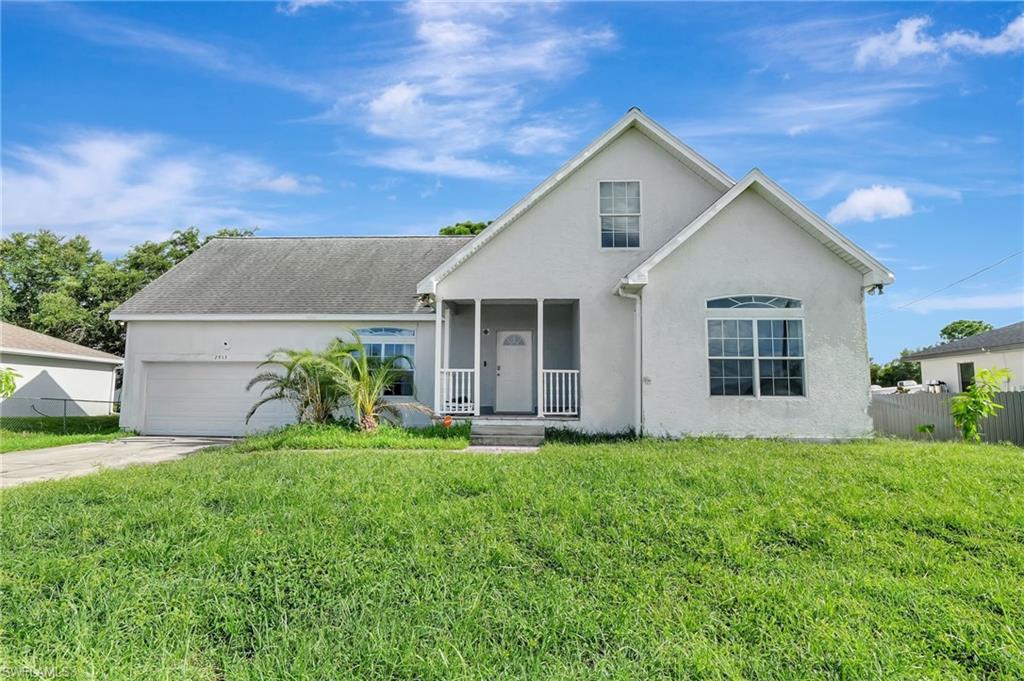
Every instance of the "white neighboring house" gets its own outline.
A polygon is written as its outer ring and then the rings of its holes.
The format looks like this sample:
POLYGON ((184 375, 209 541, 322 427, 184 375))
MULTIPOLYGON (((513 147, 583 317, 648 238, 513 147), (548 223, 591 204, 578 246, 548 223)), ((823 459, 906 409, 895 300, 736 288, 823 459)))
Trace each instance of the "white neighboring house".
POLYGON ((0 416, 62 416, 66 406, 68 416, 103 415, 111 413, 111 402, 115 400, 116 375, 123 364, 122 358, 0 321, 0 368, 13 368, 20 376, 15 378, 16 389, 12 397, 0 400, 0 416))
POLYGON ((128 323, 123 427, 145 433, 233 435, 286 423, 294 417, 287 405, 267 406, 247 426, 243 417, 256 396, 244 390, 259 361, 277 347, 322 349, 330 339, 357 331, 374 353, 411 355, 416 365, 393 399, 417 400, 441 413, 476 419, 516 418, 590 431, 634 429, 657 435, 711 434, 821 438, 857 437, 871 433, 864 294, 893 282, 892 273, 755 168, 736 182, 635 108, 475 237, 250 238, 213 240, 113 312, 111 318, 128 323))
POLYGON ((921 362, 922 382, 926 384, 937 381, 944 382, 949 392, 962 392, 970 385, 976 372, 983 369, 1004 368, 1011 370, 1012 378, 1006 383, 1005 390, 1024 390, 1024 321, 973 336, 931 347, 907 355, 906 360, 921 362))

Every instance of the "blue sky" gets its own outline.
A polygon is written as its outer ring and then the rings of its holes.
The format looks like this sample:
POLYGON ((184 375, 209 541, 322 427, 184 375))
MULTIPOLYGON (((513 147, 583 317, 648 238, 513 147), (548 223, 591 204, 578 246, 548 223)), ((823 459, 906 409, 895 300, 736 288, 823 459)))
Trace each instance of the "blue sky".
POLYGON ((51 228, 63 233, 84 233, 109 255, 181 227, 260 226, 260 234, 420 234, 462 219, 492 219, 635 104, 736 178, 758 166, 895 271, 898 281, 881 297, 868 298, 871 355, 886 360, 903 348, 932 344, 945 322, 976 317, 1001 326, 1024 317, 1024 267, 1020 256, 910 307, 906 304, 1024 248, 1024 4, 606 4, 474 5, 329 3, 307 0, 289 3, 2 3, 3 230, 51 228))

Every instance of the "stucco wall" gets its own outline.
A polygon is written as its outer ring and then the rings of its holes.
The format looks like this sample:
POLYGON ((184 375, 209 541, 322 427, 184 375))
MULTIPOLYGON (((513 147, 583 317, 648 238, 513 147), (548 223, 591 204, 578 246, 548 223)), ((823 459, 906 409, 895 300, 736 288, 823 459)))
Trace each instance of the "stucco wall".
POLYGON ((33 399, 44 397, 76 400, 67 404, 68 416, 101 415, 110 413, 116 365, 59 358, 49 358, 3 353, 0 357, 0 366, 12 368, 21 376, 15 379, 17 389, 11 399, 3 400, 0 410, 6 416, 38 416, 40 411, 48 415, 58 416, 63 414, 64 404, 58 401, 33 399))
POLYGON ((723 434, 733 436, 848 437, 862 436, 872 432, 868 415, 869 383, 861 275, 750 189, 653 270, 644 292, 644 414, 647 431, 657 434, 723 434), (768 397, 710 396, 706 336, 707 317, 756 318, 760 315, 804 318, 806 397, 768 397), (706 310, 705 299, 732 294, 775 294, 802 299, 803 310, 706 310))
POLYGON ((921 360, 922 379, 924 383, 934 380, 945 381, 950 392, 959 392, 960 386, 958 363, 973 362, 975 371, 994 368, 1005 368, 1010 370, 1013 376, 1006 387, 1013 390, 1024 389, 1024 347, 1002 351, 966 353, 957 355, 921 360))
MULTIPOLYGON (((434 344, 433 321, 420 322, 368 321, 261 321, 235 322, 135 321, 129 322, 122 404, 121 428, 142 431, 144 424, 144 390, 146 383, 146 362, 165 361, 200 362, 261 362, 272 351, 279 348, 306 349, 323 349, 334 338, 345 335, 352 329, 375 326, 416 329, 415 396, 426 405, 432 403, 434 344)), ((409 413, 410 422, 422 422, 422 416, 409 413)))
POLYGON ((554 298, 579 300, 581 420, 577 425, 582 429, 609 431, 632 427, 634 393, 633 358, 633 302, 611 294, 619 278, 710 204, 721 194, 642 134, 632 129, 610 145, 438 284, 437 295, 447 299, 554 298), (600 248, 599 182, 603 180, 639 180, 641 184, 641 249, 604 249, 600 248))

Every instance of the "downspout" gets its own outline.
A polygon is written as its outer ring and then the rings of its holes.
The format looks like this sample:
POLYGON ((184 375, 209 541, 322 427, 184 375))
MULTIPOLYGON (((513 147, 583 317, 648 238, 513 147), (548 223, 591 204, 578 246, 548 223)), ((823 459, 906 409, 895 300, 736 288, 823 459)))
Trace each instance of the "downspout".
POLYGON ((635 340, 634 357, 634 372, 636 379, 636 391, 634 409, 634 421, 636 434, 642 436, 644 432, 643 409, 643 348, 642 299, 641 293, 631 293, 626 291, 620 286, 616 291, 620 296, 632 299, 634 303, 634 336, 635 340))

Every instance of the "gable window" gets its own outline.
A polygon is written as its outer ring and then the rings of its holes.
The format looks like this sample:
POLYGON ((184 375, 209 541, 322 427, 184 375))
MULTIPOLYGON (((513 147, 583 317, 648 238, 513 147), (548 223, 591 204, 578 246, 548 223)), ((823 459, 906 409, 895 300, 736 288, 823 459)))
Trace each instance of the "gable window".
POLYGON ((805 395, 804 376, 804 345, 802 319, 708 319, 707 324, 709 375, 709 387, 711 396, 801 396, 805 395))
POLYGON ((614 181, 612 182, 600 182, 600 207, 601 241, 602 248, 640 248, 640 183, 636 181, 614 181))

